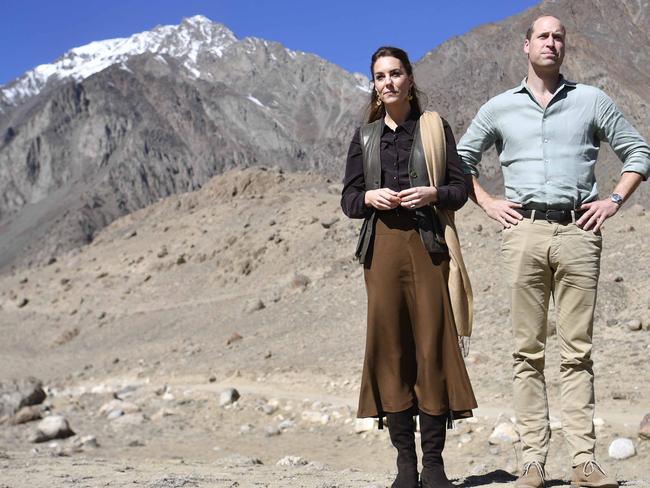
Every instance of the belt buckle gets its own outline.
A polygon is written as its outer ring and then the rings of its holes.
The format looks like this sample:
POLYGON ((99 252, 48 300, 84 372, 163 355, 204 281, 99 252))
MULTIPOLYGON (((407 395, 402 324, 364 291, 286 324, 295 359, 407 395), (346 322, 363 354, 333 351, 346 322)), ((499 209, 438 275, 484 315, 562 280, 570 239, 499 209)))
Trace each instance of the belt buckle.
POLYGON ((550 209, 545 212, 545 217, 548 222, 561 223, 566 221, 571 218, 569 216, 569 211, 561 210, 550 209))

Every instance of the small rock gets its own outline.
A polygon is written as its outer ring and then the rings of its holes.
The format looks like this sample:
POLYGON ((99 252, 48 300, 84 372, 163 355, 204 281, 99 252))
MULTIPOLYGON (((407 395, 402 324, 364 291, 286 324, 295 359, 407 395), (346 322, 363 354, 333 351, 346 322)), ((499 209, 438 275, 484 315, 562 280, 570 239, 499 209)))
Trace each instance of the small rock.
POLYGON ((220 393, 219 400, 219 405, 222 407, 229 405, 237 401, 240 397, 239 392, 234 388, 227 388, 220 393))
POLYGON ((185 254, 182 254, 177 257, 176 264, 179 265, 185 264, 187 262, 186 259, 185 254))
POLYGON ((23 407, 41 404, 45 400, 46 395, 43 389, 43 385, 41 381, 33 377, 28 377, 21 380, 6 382, 0 382, 0 417, 13 415, 23 407))
POLYGON ((629 458, 635 455, 636 451, 633 443, 631 439, 625 438, 617 438, 609 445, 608 453, 611 458, 621 460, 629 458))
POLYGON ((262 300, 258 298, 259 299, 254 299, 247 302, 245 309, 245 312, 250 313, 251 313, 267 308, 262 300))
POLYGON ((239 432, 241 435, 245 435, 251 433, 253 430, 253 425, 251 424, 245 424, 240 426, 239 432))
POLYGON ((136 230, 132 230, 127 232, 124 234, 124 239, 129 239, 133 237, 137 236, 137 232, 136 230))
POLYGON ((45 442, 54 439, 60 439, 69 437, 76 434, 71 429, 67 420, 62 416, 58 415, 54 415, 45 418, 38 424, 36 434, 32 437, 31 441, 36 443, 45 442))
POLYGON ((292 279, 291 284, 292 288, 304 290, 311 282, 310 278, 304 274, 296 273, 292 279))
POLYGON ((174 411, 167 408, 162 408, 159 410, 151 416, 151 419, 155 421, 161 420, 161 419, 166 417, 175 415, 174 411))
POLYGON ((286 419, 281 422, 280 423, 278 426, 282 431, 295 427, 295 425, 296 425, 294 421, 290 419, 286 419))
POLYGON ((639 437, 643 439, 650 440, 650 414, 646 414, 642 420, 640 424, 639 431, 639 437))
POLYGON ((244 338, 239 333, 235 332, 227 339, 226 344, 226 345, 230 345, 235 342, 242 340, 244 338))
POLYGON ((146 419, 142 413, 138 412, 139 413, 128 413, 121 416, 112 421, 112 425, 119 427, 129 427, 143 424, 146 419))
POLYGON ((470 443, 473 439, 471 435, 469 433, 465 433, 460 436, 458 440, 460 444, 466 444, 470 443))
POLYGON ((339 218, 337 217, 333 217, 330 219, 325 221, 321 221, 321 226, 326 229, 328 229, 333 226, 333 225, 339 221, 339 218))
POLYGON ((277 466, 288 467, 303 466, 308 464, 308 461, 298 456, 285 456, 276 463, 277 466))
POLYGON ((609 319, 606 321, 606 325, 609 327, 613 327, 617 326, 619 322, 618 319, 612 318, 613 319, 609 319))
POLYGON ((270 401, 262 407, 263 412, 267 415, 271 415, 275 413, 278 409, 279 407, 277 400, 275 401, 270 401))
POLYGON ((630 331, 637 331, 641 330, 642 326, 641 320, 637 319, 632 319, 625 322, 625 327, 630 331))
POLYGON ((96 448, 100 447, 95 436, 91 435, 87 435, 82 437, 79 440, 79 444, 83 447, 87 447, 96 448))
POLYGON ((483 228, 484 227, 480 224, 477 224, 474 228, 473 230, 478 233, 482 232, 483 228))
POLYGON ((114 399, 102 405, 99 410, 99 414, 108 416, 112 414, 114 415, 113 419, 120 416, 112 412, 119 411, 123 413, 121 414, 136 413, 140 411, 140 407, 133 403, 116 399, 114 399))
POLYGON ((498 444, 502 444, 515 443, 519 440, 519 436, 516 430, 515 425, 510 422, 502 422, 497 425, 490 436, 488 442, 493 445, 498 444))
POLYGON ((270 437, 277 436, 281 434, 281 430, 279 427, 275 426, 267 426, 265 429, 265 435, 266 437, 270 437))
POLYGON ((354 432, 358 434, 361 433, 372 431, 377 423, 377 420, 373 418, 356 418, 354 426, 354 432))
POLYGON ((304 411, 301 415, 302 420, 313 423, 319 423, 325 425, 329 423, 330 419, 329 415, 321 412, 313 411, 304 411))
POLYGON ((22 308, 26 306, 29 302, 30 301, 26 298, 22 298, 17 304, 18 308, 22 308))
POLYGON ((236 454, 230 456, 223 458, 217 460, 215 464, 219 466, 228 467, 246 467, 264 465, 260 459, 236 454))
POLYGON ((615 282, 618 283, 625 281, 623 280, 625 279, 621 276, 616 276, 614 279, 615 282))
POLYGON ((38 420, 42 418, 41 408, 38 406, 27 406, 22 408, 9 420, 10 424, 16 425, 31 422, 31 421, 38 420))

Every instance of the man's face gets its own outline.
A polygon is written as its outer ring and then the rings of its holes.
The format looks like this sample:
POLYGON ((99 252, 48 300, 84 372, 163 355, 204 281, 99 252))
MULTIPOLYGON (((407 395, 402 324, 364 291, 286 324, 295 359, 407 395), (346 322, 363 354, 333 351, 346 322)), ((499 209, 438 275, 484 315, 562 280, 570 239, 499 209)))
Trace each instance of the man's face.
POLYGON ((559 19, 549 16, 538 18, 534 25, 530 40, 526 38, 524 46, 524 51, 528 56, 530 64, 535 67, 542 68, 554 68, 559 69, 564 59, 565 47, 565 30, 559 19))

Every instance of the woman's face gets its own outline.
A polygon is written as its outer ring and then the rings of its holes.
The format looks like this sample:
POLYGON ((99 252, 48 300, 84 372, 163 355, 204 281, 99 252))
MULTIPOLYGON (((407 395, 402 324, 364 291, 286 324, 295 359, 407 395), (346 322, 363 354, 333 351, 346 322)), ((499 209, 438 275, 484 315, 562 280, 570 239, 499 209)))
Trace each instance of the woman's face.
POLYGON ((397 58, 390 56, 384 56, 377 59, 373 67, 373 77, 374 87, 380 99, 386 105, 408 103, 408 97, 410 89, 413 83, 412 76, 407 75, 406 71, 401 61, 397 58))

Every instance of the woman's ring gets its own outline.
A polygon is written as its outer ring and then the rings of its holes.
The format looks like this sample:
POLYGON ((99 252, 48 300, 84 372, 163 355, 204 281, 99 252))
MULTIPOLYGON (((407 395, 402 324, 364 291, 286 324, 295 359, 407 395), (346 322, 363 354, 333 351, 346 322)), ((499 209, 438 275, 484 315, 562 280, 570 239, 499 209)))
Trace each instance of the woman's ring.
POLYGON ((415 208, 416 205, 415 204, 411 204, 410 207, 411 208, 415 208))

